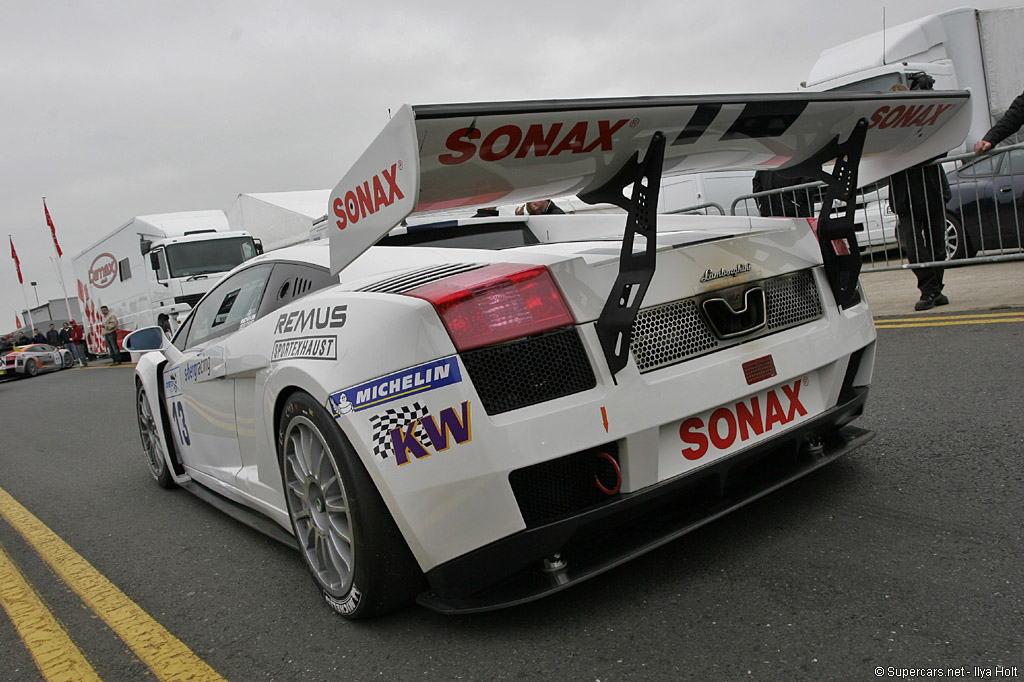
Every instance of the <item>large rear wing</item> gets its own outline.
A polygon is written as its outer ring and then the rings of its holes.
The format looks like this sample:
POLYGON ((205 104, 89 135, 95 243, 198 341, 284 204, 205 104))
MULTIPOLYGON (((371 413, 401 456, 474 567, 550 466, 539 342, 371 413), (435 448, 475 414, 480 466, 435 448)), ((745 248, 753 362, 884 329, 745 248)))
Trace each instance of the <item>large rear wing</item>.
POLYGON ((828 145, 851 136, 858 121, 865 120, 867 128, 860 156, 858 186, 880 180, 895 172, 943 154, 963 141, 970 123, 967 92, 914 91, 901 93, 799 93, 563 100, 416 106, 404 105, 332 191, 330 198, 331 269, 335 274, 413 212, 515 203, 570 194, 590 195, 610 183, 631 160, 645 154, 657 132, 665 136, 661 176, 718 170, 750 170, 800 167, 817 161, 828 145))

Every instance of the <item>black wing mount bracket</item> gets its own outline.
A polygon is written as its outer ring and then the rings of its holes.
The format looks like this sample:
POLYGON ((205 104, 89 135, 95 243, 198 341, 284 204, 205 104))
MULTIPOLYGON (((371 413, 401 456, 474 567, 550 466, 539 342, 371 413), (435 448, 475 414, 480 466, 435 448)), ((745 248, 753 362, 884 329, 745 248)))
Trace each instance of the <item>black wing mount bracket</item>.
POLYGON ((869 123, 863 118, 856 123, 852 132, 845 142, 840 143, 838 135, 811 157, 797 165, 778 171, 783 175, 812 177, 826 183, 827 190, 818 219, 817 235, 825 269, 836 302, 843 309, 859 302, 857 286, 861 265, 854 220, 858 168, 869 123), (845 206, 838 217, 832 218, 833 210, 837 201, 845 202, 845 206), (822 165, 835 158, 835 164, 831 175, 822 169, 822 165))
POLYGON ((612 378, 627 364, 633 333, 633 327, 644 297, 655 272, 657 240, 657 210, 666 141, 665 135, 661 131, 654 133, 642 164, 637 151, 609 181, 596 189, 579 194, 579 198, 586 203, 610 203, 626 210, 628 214, 619 261, 619 271, 612 289, 596 324, 596 329, 612 378), (634 246, 638 236, 645 240, 644 249, 634 252, 634 246), (623 191, 632 184, 631 198, 627 199, 623 191))

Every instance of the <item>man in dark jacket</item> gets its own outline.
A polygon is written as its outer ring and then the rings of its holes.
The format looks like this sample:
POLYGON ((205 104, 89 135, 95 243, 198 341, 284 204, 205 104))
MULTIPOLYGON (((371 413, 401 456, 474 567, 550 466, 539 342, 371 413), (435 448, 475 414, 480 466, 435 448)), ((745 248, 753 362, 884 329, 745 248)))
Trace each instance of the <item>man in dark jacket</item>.
MULTIPOLYGON (((934 159, 889 176, 889 205, 898 217, 897 230, 901 249, 910 264, 946 261, 945 246, 945 205, 951 196, 949 185, 941 166, 933 163, 934 159)), ((942 293, 944 268, 940 266, 913 269, 922 296, 915 304, 915 310, 922 311, 950 303, 948 297, 942 293)), ((931 90, 934 82, 929 76, 912 82, 911 89, 900 84, 892 86, 889 91, 922 90, 931 90)))
POLYGON ((60 340, 59 333, 56 329, 54 324, 49 324, 49 329, 46 333, 46 341, 47 343, 56 347, 60 347, 60 340))
MULTIPOLYGON (((814 217, 812 198, 819 193, 817 189, 804 189, 791 192, 768 195, 754 198, 759 212, 762 217, 814 217)), ((756 194, 762 192, 814 182, 814 178, 794 177, 785 177, 774 171, 765 170, 755 172, 752 181, 752 191, 756 194)))
POLYGON ((1017 132, 1024 124, 1024 93, 1016 97, 1003 115, 974 147, 975 153, 980 154, 991 149, 995 145, 1017 132))

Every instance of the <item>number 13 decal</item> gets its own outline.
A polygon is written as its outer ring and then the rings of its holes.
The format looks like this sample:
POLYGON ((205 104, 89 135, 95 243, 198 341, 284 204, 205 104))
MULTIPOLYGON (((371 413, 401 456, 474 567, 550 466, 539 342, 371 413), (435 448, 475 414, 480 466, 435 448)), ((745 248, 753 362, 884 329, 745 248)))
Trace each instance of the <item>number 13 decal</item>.
POLYGON ((189 431, 186 423, 185 412, 182 402, 178 401, 171 402, 171 412, 179 438, 180 442, 187 446, 191 446, 189 431))

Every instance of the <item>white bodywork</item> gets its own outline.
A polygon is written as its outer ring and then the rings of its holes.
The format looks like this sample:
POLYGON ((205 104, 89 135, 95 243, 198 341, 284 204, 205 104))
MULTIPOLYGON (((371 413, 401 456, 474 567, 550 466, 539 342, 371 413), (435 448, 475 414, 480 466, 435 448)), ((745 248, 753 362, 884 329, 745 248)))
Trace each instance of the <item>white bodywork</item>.
MULTIPOLYGON (((778 438, 836 407, 843 386, 866 387, 871 381, 875 334, 868 303, 861 298, 842 309, 835 304, 817 237, 805 219, 692 216, 659 216, 655 243, 656 269, 642 302, 645 312, 803 276, 814 313, 736 339, 720 338, 715 348, 643 369, 634 358, 613 377, 595 327, 619 273, 623 215, 534 216, 498 222, 529 230, 524 245, 495 249, 372 245, 413 211, 503 203, 579 190, 602 181, 658 128, 677 141, 697 105, 676 101, 657 111, 650 100, 623 100, 589 108, 570 101, 557 114, 503 113, 497 119, 433 116, 405 106, 334 191, 330 205, 331 241, 296 246, 254 259, 236 269, 198 305, 170 351, 146 354, 136 370, 156 415, 165 452, 177 451, 183 466, 174 479, 193 480, 266 515, 290 531, 276 440, 282 403, 293 391, 304 391, 331 412, 369 474, 423 571, 429 571, 528 528, 509 478, 513 472, 593 448, 615 445, 621 474, 620 495, 641 493, 778 438), (563 331, 577 335, 595 380, 590 387, 500 412, 485 410, 486 392, 505 385, 466 365, 472 351, 459 352, 433 304, 400 290, 394 278, 444 268, 481 268, 490 263, 545 267, 573 319, 563 331), (549 125, 556 116, 566 131, 590 129, 568 153, 515 161, 446 164, 445 154, 468 154, 449 131, 477 130, 481 141, 503 126, 549 125), (273 283, 277 268, 319 268, 325 275, 329 265, 337 281, 269 311, 266 297, 283 296, 285 288, 273 283), (191 329, 213 324, 235 331, 191 345, 191 329), (748 371, 767 360, 772 372, 753 378, 748 371), (616 127, 601 150, 592 135, 616 127), (260 267, 268 268, 271 285, 259 284, 260 267)), ((808 100, 805 114, 783 135, 724 143, 676 144, 666 155, 665 168, 778 165, 800 160, 863 117, 908 98, 853 98, 834 107, 808 100)), ((861 179, 867 183, 959 143, 966 128, 966 98, 922 97, 936 111, 934 124, 868 133, 861 179)), ((744 103, 725 101, 708 137, 722 136, 746 111, 744 103)), ((654 327, 653 340, 673 342, 654 327)))

